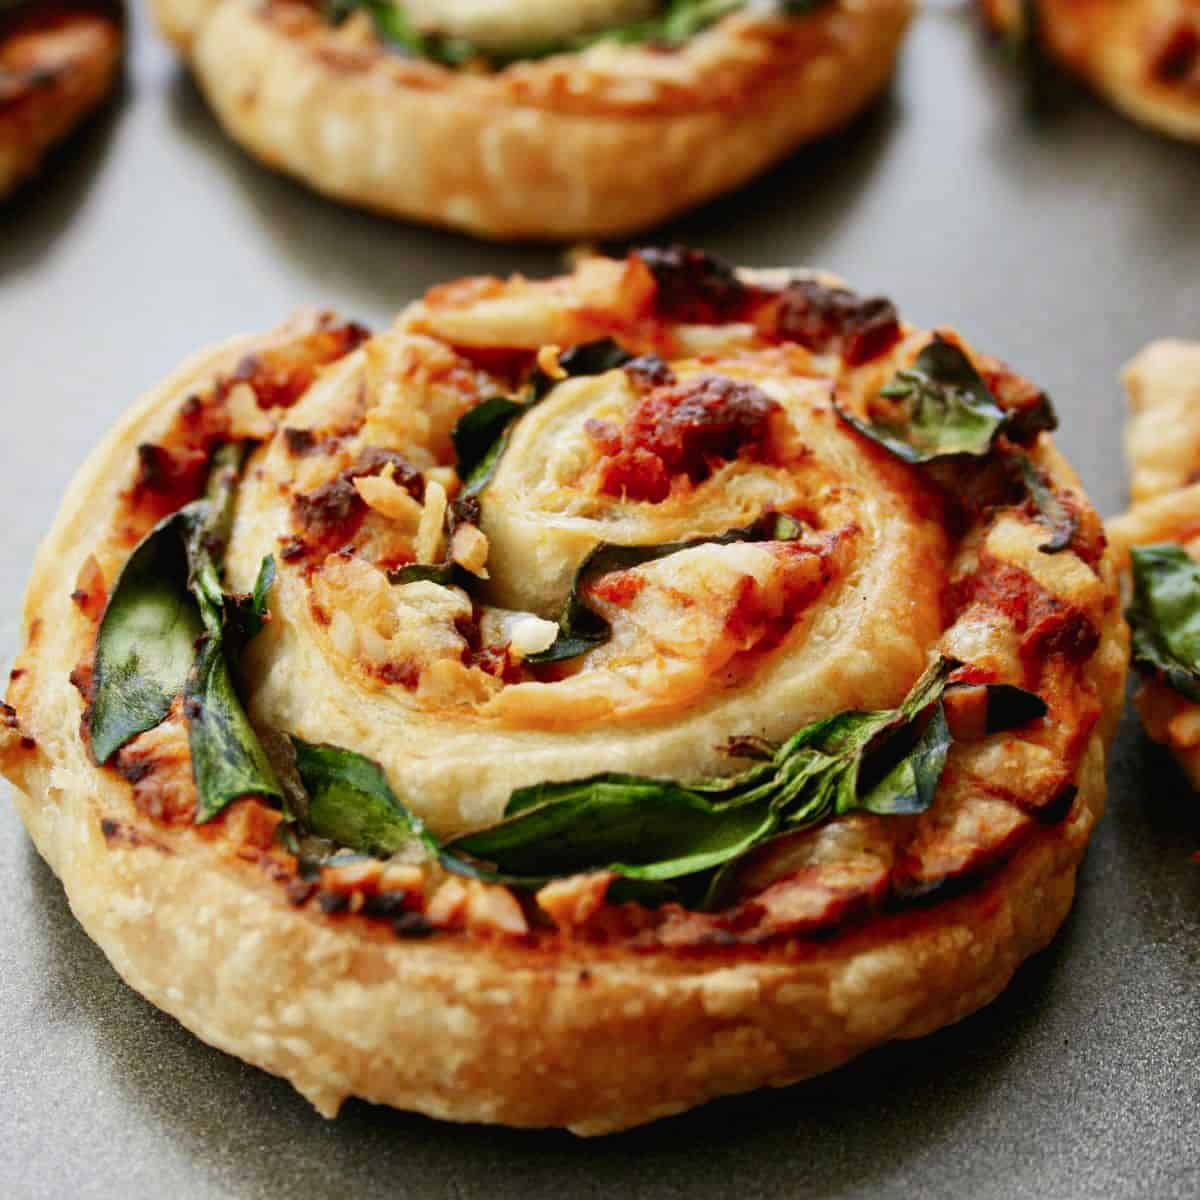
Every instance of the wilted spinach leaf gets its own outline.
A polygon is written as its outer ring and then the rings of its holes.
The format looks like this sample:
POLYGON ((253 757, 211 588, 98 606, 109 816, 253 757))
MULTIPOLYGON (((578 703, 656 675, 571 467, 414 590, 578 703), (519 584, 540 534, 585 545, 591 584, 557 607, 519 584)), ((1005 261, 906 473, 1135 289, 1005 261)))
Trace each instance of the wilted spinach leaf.
POLYGON ((839 405, 838 412, 847 423, 908 463, 921 464, 949 455, 964 454, 978 457, 987 454, 1008 419, 965 354, 958 347, 937 336, 918 355, 911 367, 900 369, 879 395, 896 403, 890 412, 873 419, 862 420, 839 405))
POLYGON ((188 722, 192 765, 198 798, 195 822, 204 823, 217 815, 229 804, 240 797, 253 795, 284 802, 283 791, 274 770, 246 714, 234 684, 226 654, 219 613, 214 613, 215 629, 208 634, 186 687, 184 709, 188 722))
POLYGON ((198 797, 196 822, 208 821, 239 795, 259 795, 283 802, 283 792, 236 693, 227 656, 228 639, 243 643, 261 630, 274 573, 273 559, 264 559, 252 595, 231 598, 222 591, 220 565, 228 539, 245 447, 229 443, 214 454, 206 495, 163 520, 136 548, 115 585, 98 632, 95 666, 96 687, 88 725, 96 761, 104 764, 126 741, 164 721, 175 699, 182 694, 198 797))
POLYGON ((513 423, 531 405, 498 396, 483 401, 460 418, 453 431, 452 438, 457 458, 457 470, 463 484, 461 495, 465 497, 477 495, 490 481, 509 440, 513 423))
POLYGON ((88 716, 88 727, 94 758, 102 765, 133 737, 160 724, 182 691, 196 655, 195 644, 203 629, 198 608, 187 587, 189 570, 183 532, 187 517, 183 510, 164 519, 139 544, 117 578, 99 628, 94 664, 94 692, 88 716))
POLYGON ((1075 510, 1066 504, 1054 489, 1051 483, 1027 455, 1018 452, 1015 456, 1023 484, 1050 534, 1049 539, 1038 548, 1040 552, 1047 554, 1059 553, 1069 548, 1079 528, 1079 517, 1075 510))
POLYGON ((379 766, 359 754, 329 746, 313 746, 294 738, 297 769, 309 793, 308 831, 352 850, 386 857, 416 840, 449 871, 530 890, 571 874, 606 871, 617 875, 613 897, 652 903, 681 896, 708 908, 720 902, 729 871, 748 853, 773 838, 857 809, 889 815, 922 813, 932 804, 952 740, 940 701, 948 688, 983 686, 999 702, 989 707, 988 732, 1025 722, 1047 711, 1039 697, 1007 685, 961 685, 948 682, 959 664, 944 658, 927 670, 898 708, 872 712, 844 712, 808 725, 778 747, 751 739, 731 745, 731 753, 759 757, 751 767, 731 776, 687 783, 616 773, 519 789, 512 793, 500 823, 440 845, 396 797, 379 766))
POLYGON ((413 816, 397 798, 378 764, 359 754, 327 745, 314 745, 293 737, 296 768, 308 793, 309 803, 306 823, 311 833, 363 853, 381 856, 391 855, 413 841, 420 841, 431 854, 436 855, 437 845, 420 820, 413 816))
MULTIPOLYGON (((558 356, 558 364, 568 378, 599 375, 620 368, 634 358, 614 340, 608 337, 570 347, 558 356)), ((529 384, 533 398, 539 400, 545 397, 560 380, 556 380, 537 367, 529 384)))
POLYGON ((639 546, 631 546, 602 542, 590 551, 577 569, 570 594, 559 619, 559 633, 554 643, 546 650, 524 660, 536 665, 569 660, 607 642, 611 636, 611 628, 607 621, 587 604, 583 591, 587 582, 602 575, 640 565, 704 544, 728 544, 751 541, 794 540, 801 534, 800 524, 785 514, 772 513, 744 528, 731 530, 719 535, 696 538, 679 542, 639 546))
MULTIPOLYGON (((538 368, 524 390, 524 398, 519 400, 501 396, 489 398, 464 414, 451 433, 457 459, 457 471, 463 483, 462 498, 477 496, 492 479, 507 445, 516 419, 547 397, 557 382, 538 368)), ((570 348, 559 356, 558 361, 569 377, 598 375, 621 366, 632 357, 609 337, 570 348)))
POLYGON ((1132 630, 1132 660, 1139 669, 1154 676, 1191 700, 1200 702, 1200 566, 1178 545, 1164 543, 1132 548, 1133 601, 1126 614, 1132 630))
POLYGON ((267 597, 274 578, 274 561, 268 557, 262 561, 253 594, 246 603, 225 595, 221 584, 222 560, 228 539, 245 448, 231 445, 217 452, 204 505, 196 508, 188 538, 191 585, 206 633, 184 692, 184 712, 187 719, 193 772, 198 795, 196 823, 205 823, 241 796, 256 795, 284 803, 283 788, 247 716, 234 684, 228 656, 228 638, 258 633, 265 618, 267 597))
MULTIPOLYGON (((511 795, 504 820, 493 827, 452 840, 442 852, 478 865, 480 877, 528 886, 573 873, 607 870, 627 879, 678 883, 709 906, 720 901, 722 873, 751 850, 778 835, 817 824, 837 814, 858 810, 894 815, 922 813, 932 804, 952 740, 940 702, 957 663, 944 658, 929 669, 898 708, 877 712, 845 712, 804 727, 759 762, 737 775, 687 784, 615 773, 521 789, 511 795)), ((1046 708, 1032 695, 1017 716, 1046 708)))
MULTIPOLYGON (((504 53, 486 52, 466 39, 417 30, 400 5, 389 0, 328 0, 327 11, 332 22, 339 23, 358 8, 370 14, 381 39, 400 51, 454 67, 478 59, 497 68, 519 61, 533 60, 561 53, 579 52, 601 41, 614 41, 626 44, 646 43, 662 46, 678 46, 725 17, 746 7, 746 0, 668 0, 654 16, 592 33, 552 41, 508 47, 504 53)), ((818 7, 827 0, 775 0, 774 5, 758 5, 760 11, 769 6, 784 15, 802 15, 818 7)))

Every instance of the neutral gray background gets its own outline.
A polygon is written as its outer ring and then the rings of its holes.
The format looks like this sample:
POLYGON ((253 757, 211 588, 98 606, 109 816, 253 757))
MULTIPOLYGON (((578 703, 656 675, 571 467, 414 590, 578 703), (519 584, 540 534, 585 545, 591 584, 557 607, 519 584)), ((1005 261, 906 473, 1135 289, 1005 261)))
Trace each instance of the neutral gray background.
MULTIPOLYGON (((886 1049, 822 1081, 731 1101, 622 1137, 584 1144, 564 1135, 458 1128, 352 1103, 337 1123, 325 1123, 283 1084, 207 1048, 126 988, 72 920, 62 894, 0 792, 0 1193, 13 1197, 377 1196, 522 1197, 640 1196, 1162 1197, 1200 1195, 1200 869, 1200 809, 1165 756, 1127 720, 1113 764, 1111 807, 1082 872, 1080 899, 1061 936, 988 1011, 922 1042, 886 1049)), ((895 299, 915 323, 951 323, 1052 390, 1065 424, 1060 438, 1104 514, 1117 510, 1124 492, 1117 367, 1152 336, 1200 333, 1200 152, 1144 134, 1069 87, 1045 122, 1029 122, 1014 72, 982 42, 967 12, 932 9, 918 20, 891 97, 844 135, 803 153, 750 188, 663 231, 749 264, 819 264, 895 299)), ((48 175, 0 212, 0 378, 6 417, 0 464, 7 511, 0 547, 0 659, 11 658, 27 564, 74 468, 121 409, 194 348, 236 332, 266 328, 300 303, 327 303, 377 326, 430 283, 471 272, 554 269, 557 251, 498 248, 346 212, 257 167, 222 139, 195 91, 148 29, 137 26, 129 84, 115 109, 73 142, 48 175)))

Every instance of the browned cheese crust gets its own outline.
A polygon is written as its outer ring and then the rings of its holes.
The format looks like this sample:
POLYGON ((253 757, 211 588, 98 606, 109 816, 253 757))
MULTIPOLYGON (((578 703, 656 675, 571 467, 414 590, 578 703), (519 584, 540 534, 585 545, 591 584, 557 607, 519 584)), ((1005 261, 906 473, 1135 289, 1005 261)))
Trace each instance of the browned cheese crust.
MULTIPOLYGON (((38 556, 25 605, 25 636, 0 726, 0 762, 38 848, 62 880, 74 912, 128 983, 210 1043, 288 1079, 327 1116, 351 1095, 451 1119, 607 1133, 678 1112, 717 1096, 811 1077, 889 1039, 921 1036, 990 1002, 1023 959, 1046 945, 1070 908, 1077 865, 1103 805, 1105 757, 1121 702, 1128 647, 1100 520, 1046 432, 1025 437, 1023 450, 1076 522, 1069 546, 1053 555, 1030 497, 1014 491, 1004 455, 912 468, 851 428, 834 408, 865 415, 882 385, 931 342, 882 300, 862 300, 820 277, 724 271, 701 255, 669 251, 587 261, 561 280, 471 279, 434 290, 377 337, 327 316, 299 318, 266 336, 240 338, 193 358, 127 414, 81 469, 38 556), (281 814, 248 797, 201 826, 179 713, 97 768, 81 733, 97 625, 120 565, 153 522, 197 494, 211 447, 231 438, 255 438, 226 558, 230 586, 247 589, 265 551, 280 560, 269 622, 242 662, 242 688, 257 726, 364 752, 440 837, 495 821, 513 787, 613 770, 686 779, 731 770, 721 746, 740 734, 775 739, 834 711, 896 705, 935 653, 959 659, 964 682, 1017 684, 1042 696, 1048 715, 1006 733, 962 732, 928 812, 904 817, 851 813, 772 844, 745 866, 720 912, 609 902, 607 874, 577 876, 522 894, 402 859, 327 866, 307 881, 276 833, 281 814), (464 569, 487 575, 484 602, 435 583, 387 583, 395 564, 438 561, 442 511, 459 490, 449 433, 462 413, 578 344, 603 336, 641 357, 624 369, 563 381, 519 422, 478 512, 455 531, 449 551, 464 569), (804 531, 795 542, 704 546, 600 578, 589 595, 612 625, 612 640, 573 663, 535 668, 520 651, 560 602, 564 576, 600 539, 656 543, 735 527, 765 508, 792 514, 804 531)), ((974 361, 1000 404, 1018 415, 1041 396, 1029 383, 942 329, 974 361)))
POLYGON ((1011 35, 1037 37, 1052 56, 1074 71, 1130 118, 1170 136, 1200 142, 1200 4, 1195 0, 1036 0, 1026 7, 1021 0, 980 0, 987 19, 996 28, 1011 35), (1038 31, 1024 29, 1026 12, 1037 13, 1038 31))
POLYGON ((38 1, 0 14, 0 198, 35 171, 48 149, 96 108, 112 88, 121 58, 123 35, 118 7, 106 4, 43 2, 38 1))
MULTIPOLYGON (((1131 468, 1131 505, 1128 511, 1109 522, 1109 531, 1120 568, 1125 569, 1132 546, 1169 542, 1180 544, 1191 557, 1200 559, 1200 343, 1164 339, 1147 346, 1125 367, 1124 376, 1132 415, 1126 432, 1126 450, 1131 468)), ((1195 788, 1200 788, 1200 706, 1158 679, 1143 678, 1135 700, 1149 736, 1169 746, 1195 788)))
POLYGON ((403 58, 385 48, 362 13, 334 30, 312 6, 292 0, 155 0, 153 7, 163 31, 183 50, 221 123, 253 156, 331 196, 384 213, 500 239, 554 239, 612 236, 643 229, 744 182, 796 147, 844 124, 886 85, 910 14, 910 0, 837 0, 805 18, 767 19, 733 14, 672 52, 611 43, 484 73, 403 58))

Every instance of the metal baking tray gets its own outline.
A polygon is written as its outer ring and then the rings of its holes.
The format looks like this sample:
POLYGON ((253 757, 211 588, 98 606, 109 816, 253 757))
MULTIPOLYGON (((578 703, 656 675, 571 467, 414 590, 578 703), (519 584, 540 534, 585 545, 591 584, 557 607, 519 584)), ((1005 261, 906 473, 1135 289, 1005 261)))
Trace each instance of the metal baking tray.
MULTIPOLYGON (((60 887, 34 851, 10 805, 0 801, 0 870, 7 900, 0 928, 0 1190, 12 1197, 296 1197, 402 1195, 497 1200, 620 1195, 624 1197, 1190 1197, 1200 1194, 1200 870, 1200 805, 1163 752, 1127 717, 1112 763, 1110 807, 1082 870, 1077 905, 1060 935, 989 1009, 932 1037, 883 1049, 822 1080, 732 1099, 627 1135, 584 1142, 563 1134, 452 1126, 351 1102, 336 1123, 325 1123, 289 1086, 207 1047, 125 987, 73 920, 60 887)), ((658 231, 747 264, 821 266, 893 299, 915 323, 949 323, 1050 389, 1063 421, 1060 441, 1105 516, 1121 508, 1125 485, 1118 367, 1154 336, 1200 334, 1200 151, 1137 129, 1070 85, 1038 122, 1030 121, 1021 79, 963 9, 935 8, 919 16, 890 95, 849 130, 796 156, 748 188, 658 231)), ((0 467, 7 503, 0 553, 0 657, 15 651, 20 591, 35 548, 76 465, 123 408, 192 350, 236 332, 265 329, 301 304, 327 304, 377 327, 430 284, 467 273, 556 270, 560 250, 491 246, 342 209, 259 167, 223 138, 190 81, 136 13, 129 78, 115 106, 58 154, 47 174, 0 211, 0 396, 5 422, 0 467)))

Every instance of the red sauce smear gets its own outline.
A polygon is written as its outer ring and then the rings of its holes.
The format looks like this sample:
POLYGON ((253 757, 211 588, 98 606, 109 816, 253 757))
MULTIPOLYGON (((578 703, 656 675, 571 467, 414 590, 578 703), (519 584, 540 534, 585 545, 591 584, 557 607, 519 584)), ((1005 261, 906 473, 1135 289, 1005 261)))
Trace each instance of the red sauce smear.
POLYGON ((770 419, 780 406, 753 384, 713 375, 702 375, 684 382, 654 389, 640 401, 621 430, 602 422, 588 422, 587 431, 603 454, 599 490, 604 494, 652 502, 665 500, 675 477, 686 476, 695 485, 711 476, 715 464, 744 456, 761 458, 768 442, 770 419))

